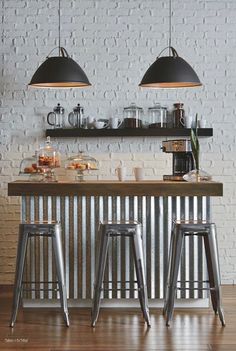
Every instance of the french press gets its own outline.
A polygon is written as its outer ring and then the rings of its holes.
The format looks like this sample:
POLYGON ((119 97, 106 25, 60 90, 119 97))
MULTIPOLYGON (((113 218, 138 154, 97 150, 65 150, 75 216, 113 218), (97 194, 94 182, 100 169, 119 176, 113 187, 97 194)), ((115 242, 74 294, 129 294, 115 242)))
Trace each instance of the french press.
POLYGON ((83 107, 80 106, 80 104, 76 104, 78 105, 73 109, 73 112, 69 113, 68 117, 68 121, 71 126, 75 128, 86 128, 86 125, 84 117, 84 111, 83 107))
POLYGON ((63 107, 62 107, 59 102, 56 107, 53 110, 53 112, 50 112, 47 116, 47 123, 52 126, 56 129, 57 128, 64 128, 65 124, 64 123, 64 113, 65 111, 63 107))

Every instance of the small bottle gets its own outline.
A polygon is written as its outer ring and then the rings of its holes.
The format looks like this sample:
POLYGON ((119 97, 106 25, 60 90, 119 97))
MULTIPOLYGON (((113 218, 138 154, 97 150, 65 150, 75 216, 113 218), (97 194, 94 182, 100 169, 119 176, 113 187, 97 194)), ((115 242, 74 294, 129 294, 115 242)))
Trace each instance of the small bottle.
POLYGON ((184 119, 185 113, 183 106, 185 105, 182 103, 176 103, 174 104, 173 117, 173 123, 175 128, 184 128, 185 123, 184 119))

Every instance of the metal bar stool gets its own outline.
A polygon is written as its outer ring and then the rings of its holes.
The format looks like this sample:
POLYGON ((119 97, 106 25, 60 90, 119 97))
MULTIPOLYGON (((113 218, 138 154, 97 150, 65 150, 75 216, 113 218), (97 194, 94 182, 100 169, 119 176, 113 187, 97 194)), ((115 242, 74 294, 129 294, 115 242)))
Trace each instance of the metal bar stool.
POLYGON ((100 309, 101 295, 102 287, 104 276, 106 261, 110 238, 122 236, 129 237, 132 243, 136 272, 138 287, 138 294, 142 312, 145 320, 148 326, 150 326, 150 322, 147 291, 145 272, 144 259, 142 238, 141 223, 135 221, 115 222, 106 222, 100 223, 99 229, 100 241, 100 247, 97 265, 97 270, 95 280, 94 289, 94 293, 92 311, 92 326, 94 327, 97 321, 100 309))
MULTIPOLYGON (((52 245, 54 254, 57 276, 58 281, 57 282, 59 288, 60 296, 61 307, 63 311, 64 320, 67 326, 69 326, 69 322, 67 302, 67 297, 65 279, 64 271, 63 254, 61 240, 61 227, 60 223, 56 222, 46 223, 40 222, 29 223, 23 223, 19 225, 19 237, 17 253, 16 266, 14 289, 14 293, 11 319, 10 326, 13 327, 15 323, 16 319, 22 292, 24 283, 23 278, 24 266, 27 248, 28 239, 31 237, 40 236, 52 238, 52 245)), ((26 282, 27 284, 30 282, 26 282)))
POLYGON ((185 236, 195 235, 203 237, 205 249, 209 281, 205 281, 209 284, 209 287, 201 288, 203 290, 209 290, 210 292, 213 309, 216 315, 218 312, 222 326, 225 326, 225 322, 221 299, 221 288, 220 271, 218 249, 216 230, 216 226, 214 223, 200 222, 189 222, 175 221, 173 227, 170 249, 169 258, 168 273, 166 285, 165 302, 163 311, 163 315, 167 314, 166 325, 169 326, 172 319, 174 306, 174 302, 177 286, 177 280, 183 244, 185 236))

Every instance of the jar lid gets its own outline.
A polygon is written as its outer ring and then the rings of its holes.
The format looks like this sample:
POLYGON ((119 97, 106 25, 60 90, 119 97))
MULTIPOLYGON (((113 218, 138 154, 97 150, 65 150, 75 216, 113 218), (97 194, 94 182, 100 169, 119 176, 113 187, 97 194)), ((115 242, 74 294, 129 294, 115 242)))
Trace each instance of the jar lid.
POLYGON ((174 105, 173 103, 174 107, 181 108, 184 106, 184 103, 174 103, 174 105))
POLYGON ((71 161, 78 161, 82 162, 91 161, 96 162, 98 161, 94 158, 86 154, 82 151, 79 151, 79 153, 75 155, 69 157, 68 160, 71 161))
POLYGON ((44 150, 48 152, 51 152, 56 151, 56 147, 53 145, 51 141, 50 136, 49 136, 45 139, 47 140, 43 143, 45 144, 41 144, 39 150, 44 150))
POLYGON ((148 108, 148 110, 156 110, 163 109, 163 108, 160 103, 155 103, 154 106, 148 108))
POLYGON ((126 110, 137 111, 135 110, 143 111, 143 108, 141 107, 136 106, 136 104, 135 103, 131 103, 131 105, 127 107, 124 108, 124 110, 126 110))

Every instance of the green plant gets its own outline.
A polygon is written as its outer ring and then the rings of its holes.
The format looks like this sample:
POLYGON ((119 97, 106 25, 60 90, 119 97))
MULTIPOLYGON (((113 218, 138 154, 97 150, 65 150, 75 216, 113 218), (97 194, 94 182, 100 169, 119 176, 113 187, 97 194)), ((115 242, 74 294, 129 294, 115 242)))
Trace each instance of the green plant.
POLYGON ((198 137, 198 114, 196 114, 195 121, 195 128, 191 128, 191 144, 192 152, 195 163, 196 170, 199 171, 199 159, 200 147, 198 137))

